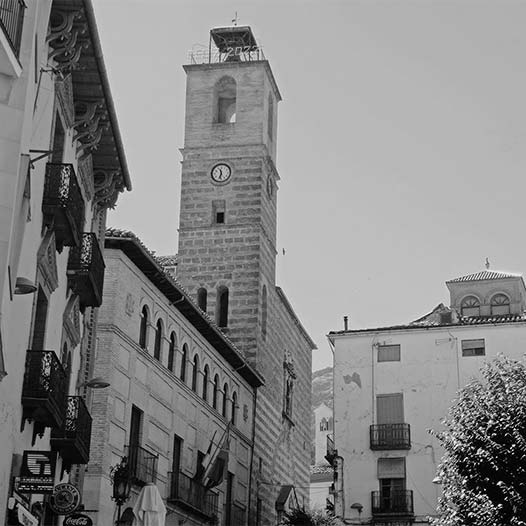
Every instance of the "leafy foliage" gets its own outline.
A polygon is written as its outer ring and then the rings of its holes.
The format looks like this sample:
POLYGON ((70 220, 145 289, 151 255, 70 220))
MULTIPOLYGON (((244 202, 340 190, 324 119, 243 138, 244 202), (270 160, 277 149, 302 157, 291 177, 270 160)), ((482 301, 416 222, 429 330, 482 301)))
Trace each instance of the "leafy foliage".
POLYGON ((443 495, 439 503, 439 518, 432 519, 433 526, 526 526, 526 366, 521 362, 501 356, 484 366, 481 379, 474 380, 461 390, 445 421, 446 430, 437 435, 446 451, 437 473, 443 484, 443 495))
POLYGON ((308 511, 301 509, 295 509, 290 512, 285 513, 285 516, 281 524, 285 526, 338 526, 342 525, 341 521, 333 516, 319 511, 308 511))

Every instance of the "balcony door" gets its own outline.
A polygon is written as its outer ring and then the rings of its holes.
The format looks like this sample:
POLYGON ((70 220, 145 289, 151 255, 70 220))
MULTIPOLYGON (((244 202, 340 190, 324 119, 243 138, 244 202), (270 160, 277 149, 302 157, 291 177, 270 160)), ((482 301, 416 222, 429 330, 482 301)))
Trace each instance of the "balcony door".
POLYGON ((131 414, 130 425, 129 452, 129 464, 131 473, 136 476, 138 474, 137 471, 139 459, 142 429, 143 413, 140 409, 133 405, 131 414))
POLYGON ((380 496, 380 507, 383 512, 405 511, 406 505, 405 499, 406 481, 406 469, 404 456, 396 458, 378 458, 378 473, 380 496))

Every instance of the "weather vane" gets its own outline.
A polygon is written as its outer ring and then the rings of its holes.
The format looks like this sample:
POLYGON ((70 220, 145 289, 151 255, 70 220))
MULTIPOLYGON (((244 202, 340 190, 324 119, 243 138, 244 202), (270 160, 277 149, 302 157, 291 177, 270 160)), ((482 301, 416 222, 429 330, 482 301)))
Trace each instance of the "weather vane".
POLYGON ((236 26, 237 26, 238 19, 238 15, 236 10, 235 15, 235 16, 232 20, 233 25, 236 26))

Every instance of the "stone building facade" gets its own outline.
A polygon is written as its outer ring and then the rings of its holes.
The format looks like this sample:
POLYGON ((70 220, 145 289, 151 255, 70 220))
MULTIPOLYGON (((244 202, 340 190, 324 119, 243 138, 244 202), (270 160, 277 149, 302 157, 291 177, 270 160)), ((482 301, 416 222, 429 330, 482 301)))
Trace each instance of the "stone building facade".
POLYGON ((84 499, 87 509, 97 509, 96 524, 110 524, 115 515, 115 504, 112 500, 111 468, 119 463, 124 456, 128 457, 133 483, 132 493, 122 517, 128 517, 143 484, 155 483, 168 509, 166 525, 228 524, 233 526, 246 524, 254 465, 255 402, 257 390, 264 381, 232 343, 132 233, 111 229, 106 232, 106 271, 104 301, 98 323, 98 357, 94 374, 105 377, 112 388, 97 391, 93 398, 92 409, 93 425, 91 458, 85 478, 84 499), (205 472, 215 461, 226 436, 228 455, 223 478, 206 487, 205 472))
POLYGON ((56 483, 71 481, 81 486, 82 467, 88 461, 90 434, 89 394, 86 383, 91 377, 94 357, 97 309, 101 302, 104 267, 102 247, 107 208, 114 205, 121 190, 131 188, 124 152, 102 56, 92 5, 89 0, 5 0, 0 10, 0 409, 0 523, 5 524, 56 524, 57 518, 48 507, 49 493, 40 492, 16 478, 32 472, 31 459, 34 454, 48 466, 52 490, 56 483))
POLYGON ((334 348, 334 441, 327 453, 335 468, 335 511, 349 524, 427 524, 429 516, 434 516, 442 487, 434 481, 443 450, 435 435, 429 433, 430 429, 441 431, 441 422, 457 393, 471 378, 477 377, 484 362, 502 354, 519 360, 523 359, 526 346, 526 288, 522 276, 488 269, 450 280, 446 284, 450 292, 450 307, 440 304, 428 314, 406 325, 330 332, 328 338, 334 348))
POLYGON ((177 278, 243 353, 266 381, 259 390, 256 403, 255 455, 257 459, 250 505, 250 524, 274 524, 277 515, 276 502, 283 486, 295 487, 299 505, 308 505, 310 441, 311 353, 315 346, 295 314, 282 289, 276 286, 276 249, 277 203, 279 175, 276 168, 277 110, 281 96, 268 61, 264 59, 249 27, 215 28, 211 33, 211 55, 185 66, 187 85, 185 135, 183 157, 177 278))

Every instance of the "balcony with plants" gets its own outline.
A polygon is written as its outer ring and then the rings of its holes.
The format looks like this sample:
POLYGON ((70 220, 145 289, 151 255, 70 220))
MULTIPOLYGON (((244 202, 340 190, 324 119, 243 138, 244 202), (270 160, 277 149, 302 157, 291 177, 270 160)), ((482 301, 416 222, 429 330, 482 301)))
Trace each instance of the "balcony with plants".
POLYGON ((25 370, 22 391, 23 423, 27 420, 34 422, 34 428, 33 443, 37 433, 42 435, 46 427, 53 428, 59 428, 64 424, 67 391, 66 390, 66 374, 59 360, 54 351, 34 350, 28 350, 26 354, 25 370))
POLYGON ((92 420, 91 416, 83 399, 78 396, 67 396, 65 417, 61 426, 53 428, 51 434, 51 446, 53 450, 58 450, 63 460, 67 465, 78 464, 87 464, 89 460, 92 420))
POLYGON ((54 230, 58 250, 61 251, 63 246, 80 246, 85 216, 85 206, 73 165, 58 163, 47 163, 46 170, 42 208, 44 219, 44 224, 54 230))
POLYGON ((90 307, 97 307, 101 305, 102 299, 105 266, 102 253, 98 240, 94 233, 82 233, 81 240, 79 247, 72 247, 69 254, 68 267, 67 273, 68 277, 68 284, 75 294, 78 294, 81 308, 90 307))

